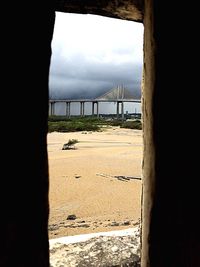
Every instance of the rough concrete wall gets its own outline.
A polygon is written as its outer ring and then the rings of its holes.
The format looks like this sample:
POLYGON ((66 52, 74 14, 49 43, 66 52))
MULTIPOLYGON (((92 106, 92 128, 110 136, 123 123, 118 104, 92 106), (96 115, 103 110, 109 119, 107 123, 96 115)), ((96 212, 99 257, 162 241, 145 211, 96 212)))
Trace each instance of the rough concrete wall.
POLYGON ((153 24, 152 1, 146 1, 145 9, 144 24, 144 43, 143 47, 144 51, 143 79, 142 88, 142 108, 143 130, 143 165, 142 174, 143 178, 142 201, 142 256, 141 263, 142 267, 150 266, 149 263, 149 227, 151 216, 151 211, 153 203, 153 199, 152 197, 154 193, 155 181, 156 174, 155 173, 155 146, 153 132, 153 126, 154 122, 153 113, 153 100, 155 85, 155 71, 154 73, 155 65, 155 44, 153 35, 154 31, 153 24))
POLYGON ((57 0, 56 3, 56 11, 66 12, 70 13, 93 14, 105 16, 122 19, 131 20, 135 21, 142 22, 143 18, 143 0, 114 0, 116 1, 108 0, 100 0, 96 1, 90 0, 75 0, 71 1, 61 0, 57 0))
POLYGON ((1 62, 3 65, 2 72, 2 76, 4 87, 1 94, 3 100, 5 98, 5 106, 3 112, 10 112, 9 116, 4 114, 1 118, 2 132, 2 141, 1 152, 3 156, 3 160, 1 172, 1 239, 0 266, 5 267, 49 267, 48 222, 48 167, 46 141, 48 106, 48 78, 51 49, 50 44, 53 32, 54 18, 54 12, 50 6, 43 10, 38 8, 36 1, 35 6, 31 6, 31 10, 26 10, 18 4, 17 7, 11 6, 16 13, 9 17, 10 24, 6 24, 6 34, 3 39, 5 44, 4 51, 4 62, 2 57, 1 62))
POLYGON ((152 1, 146 0, 144 18, 145 35, 144 48, 145 52, 144 67, 145 80, 144 85, 144 140, 145 144, 144 153, 144 169, 143 174, 144 178, 143 201, 143 236, 142 267, 195 267, 200 266, 200 220, 199 216, 200 212, 198 179, 199 175, 197 157, 193 154, 199 138, 194 129, 197 116, 193 111, 195 107, 195 98, 189 98, 195 94, 194 69, 190 69, 193 64, 191 59, 195 56, 195 48, 189 49, 191 41, 195 39, 195 32, 191 33, 186 37, 185 29, 192 29, 186 5, 185 7, 174 4, 170 11, 166 7, 161 1, 157 0, 152 1), (187 19, 184 17, 187 12, 187 19))
MULTIPOLYGON (((174 4, 170 10, 159 0, 145 0, 145 56, 144 69, 145 75, 143 99, 144 105, 144 138, 145 144, 144 169, 143 174, 144 178, 143 237, 143 267, 200 267, 200 245, 199 171, 198 157, 194 156, 194 149, 197 149, 199 137, 195 128, 199 119, 198 114, 193 111, 199 106, 197 93, 199 73, 194 74, 195 68, 192 68, 198 47, 194 48, 196 40, 196 34, 193 30, 194 8, 191 17, 188 11, 188 5, 179 7, 174 4), (189 39, 181 29, 188 29, 189 39), (170 116, 171 110, 175 116, 170 116), (193 45, 191 50, 190 41, 193 45), (190 49, 188 54, 188 45, 190 49)), ((12 108, 12 117, 1 116, 2 134, 1 152, 3 156, 1 187, 1 224, 3 249, 1 249, 0 266, 31 267, 49 267, 48 235, 47 230, 48 208, 48 170, 46 144, 46 134, 48 107, 48 77, 50 54, 50 43, 52 34, 54 15, 47 7, 43 10, 35 1, 26 13, 23 6, 17 1, 15 6, 12 2, 12 9, 16 11, 12 16, 12 23, 5 24, 6 28, 2 43, 5 47, 1 56, 2 70, 2 83, 4 87, 1 93, 3 99, 9 99, 9 104, 12 108)))
MULTIPOLYGON (((117 231, 111 231, 106 233, 96 233, 99 235, 94 237, 91 236, 81 241, 77 239, 70 243, 66 236, 65 240, 61 238, 50 240, 50 261, 51 267, 62 267, 60 266, 69 267, 77 266, 84 267, 140 267, 140 223, 136 226, 127 230, 117 231)), ((84 237, 84 235, 78 235, 79 238, 84 237)))

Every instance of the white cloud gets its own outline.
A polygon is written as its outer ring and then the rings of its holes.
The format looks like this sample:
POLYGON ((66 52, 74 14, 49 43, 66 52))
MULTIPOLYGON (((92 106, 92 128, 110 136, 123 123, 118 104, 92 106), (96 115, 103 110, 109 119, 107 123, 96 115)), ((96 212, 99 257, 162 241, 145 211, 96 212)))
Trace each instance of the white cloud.
MULTIPOLYGON (((138 81, 141 77, 141 69, 143 58, 143 24, 134 22, 116 19, 93 15, 70 14, 57 12, 53 38, 52 43, 52 55, 50 73, 50 91, 52 92, 59 89, 59 82, 62 89, 63 84, 70 84, 67 80, 74 78, 73 84, 73 90, 79 90, 80 86, 80 81, 79 77, 86 77, 88 82, 95 79, 99 80, 106 76, 106 80, 110 77, 110 84, 115 84, 114 79, 123 81, 124 84, 126 80, 134 80, 138 81), (130 67, 130 71, 126 70, 130 67), (116 70, 119 66, 119 71, 116 70), (137 76, 134 76, 136 72, 137 76)), ((65 87, 66 93, 72 90, 72 88, 65 87)))

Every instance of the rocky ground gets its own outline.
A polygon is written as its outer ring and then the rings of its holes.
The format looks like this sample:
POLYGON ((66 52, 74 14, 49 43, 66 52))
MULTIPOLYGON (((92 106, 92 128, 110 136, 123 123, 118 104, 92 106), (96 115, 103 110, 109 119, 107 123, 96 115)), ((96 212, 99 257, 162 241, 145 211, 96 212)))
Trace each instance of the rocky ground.
POLYGON ((68 219, 65 221, 57 222, 59 223, 50 224, 49 227, 50 236, 54 236, 55 239, 57 235, 57 233, 62 231, 62 228, 66 228, 70 230, 73 229, 80 229, 89 228, 95 230, 93 229, 98 229, 99 227, 107 229, 113 228, 114 231, 116 229, 114 228, 121 229, 125 228, 134 226, 133 227, 138 224, 138 221, 130 220, 125 220, 119 221, 113 220, 101 221, 95 220, 97 221, 93 221, 87 220, 89 221, 81 220, 76 220, 76 215, 72 215, 74 214, 68 216, 73 219, 68 219))
POLYGON ((105 233, 99 233, 99 235, 95 237, 88 238, 84 241, 75 242, 67 242, 67 238, 63 242, 63 238, 59 238, 55 240, 50 240, 50 259, 51 267, 140 267, 140 224, 139 224, 133 228, 127 234, 126 230, 120 232, 118 231, 113 231, 105 233))

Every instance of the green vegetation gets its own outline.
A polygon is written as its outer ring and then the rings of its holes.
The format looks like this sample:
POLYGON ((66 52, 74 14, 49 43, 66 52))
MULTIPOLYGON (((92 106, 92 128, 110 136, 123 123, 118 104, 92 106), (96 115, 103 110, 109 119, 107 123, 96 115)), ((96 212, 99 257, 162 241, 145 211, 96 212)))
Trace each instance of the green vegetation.
POLYGON ((68 118, 65 116, 57 116, 53 115, 55 116, 49 116, 48 123, 48 132, 54 132, 52 131, 62 132, 66 132, 87 131, 101 131, 104 125, 105 126, 119 126, 122 128, 138 129, 141 130, 142 128, 142 124, 140 120, 129 120, 125 121, 113 119, 99 118, 90 116, 80 117, 79 116, 68 118))
POLYGON ((133 121, 124 121, 120 127, 123 128, 136 129, 141 130, 142 128, 142 124, 140 120, 135 120, 133 121))
POLYGON ((63 145, 62 150, 76 149, 75 148, 75 144, 79 142, 77 139, 69 139, 68 142, 63 145))
POLYGON ((124 120, 126 121, 119 120, 115 120, 107 122, 107 124, 111 125, 112 126, 120 126, 120 128, 124 128, 135 129, 141 130, 142 129, 142 125, 141 120, 137 119, 133 120, 126 120, 128 121, 124 120))
POLYGON ((68 118, 65 116, 50 116, 48 122, 48 131, 51 132, 55 131, 60 132, 66 132, 85 131, 99 131, 100 129, 99 123, 100 125, 101 123, 101 121, 96 118, 88 117, 76 117, 68 118))

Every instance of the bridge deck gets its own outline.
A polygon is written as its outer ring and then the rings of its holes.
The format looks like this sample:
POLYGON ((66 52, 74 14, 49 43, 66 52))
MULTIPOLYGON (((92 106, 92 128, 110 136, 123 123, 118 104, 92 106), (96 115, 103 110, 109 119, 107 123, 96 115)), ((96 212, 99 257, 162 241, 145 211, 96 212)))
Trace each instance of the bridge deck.
POLYGON ((99 102, 130 102, 141 103, 141 100, 139 99, 72 99, 74 100, 68 99, 50 99, 49 101, 50 103, 61 102, 71 102, 69 103, 74 102, 96 102, 94 103, 99 102))

